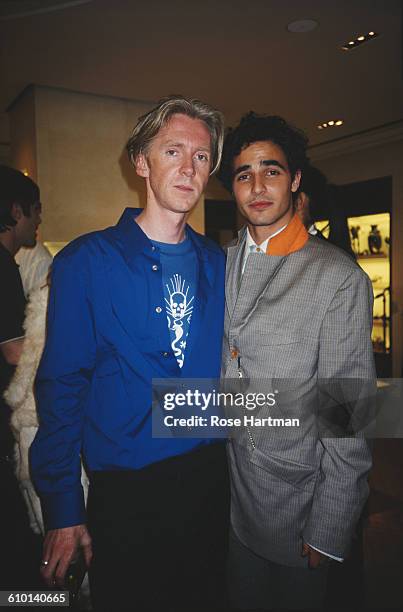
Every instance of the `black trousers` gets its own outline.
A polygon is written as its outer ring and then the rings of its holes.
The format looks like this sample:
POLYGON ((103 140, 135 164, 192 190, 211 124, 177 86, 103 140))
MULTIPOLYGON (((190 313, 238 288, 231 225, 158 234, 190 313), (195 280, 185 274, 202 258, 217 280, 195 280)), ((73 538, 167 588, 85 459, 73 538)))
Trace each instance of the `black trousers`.
POLYGON ((228 569, 230 598, 232 605, 235 610, 255 611, 322 610, 324 605, 328 570, 328 563, 316 569, 311 569, 307 567, 291 567, 278 564, 258 556, 241 543, 233 531, 231 530, 230 536, 228 569))
POLYGON ((152 611, 223 611, 227 608, 225 569, 227 556, 229 512, 229 483, 224 443, 205 446, 188 454, 156 463, 137 471, 96 472, 92 474, 88 502, 89 528, 93 539, 94 557, 90 573, 91 594, 95 611, 129 609, 141 612, 152 611))
POLYGON ((0 488, 1 494, 0 517, 1 530, 0 565, 0 590, 27 590, 31 589, 36 590, 43 588, 43 584, 39 573, 42 547, 42 537, 34 534, 30 528, 28 518, 28 512, 21 494, 18 483, 14 474, 14 466, 11 462, 7 462, 0 457, 0 488))

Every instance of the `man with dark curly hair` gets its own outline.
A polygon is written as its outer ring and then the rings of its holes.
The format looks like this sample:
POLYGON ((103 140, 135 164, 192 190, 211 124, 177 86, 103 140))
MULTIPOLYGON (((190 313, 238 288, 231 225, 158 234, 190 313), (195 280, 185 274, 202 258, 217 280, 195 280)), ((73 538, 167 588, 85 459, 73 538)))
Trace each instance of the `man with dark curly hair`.
MULTIPOLYGON (((347 555, 352 534, 368 493, 367 475, 371 465, 370 451, 365 438, 319 436, 318 422, 312 413, 312 398, 318 395, 320 380, 344 390, 341 379, 360 393, 361 381, 373 381, 374 371, 371 337, 372 291, 369 279, 350 257, 329 243, 309 234, 294 209, 302 174, 307 163, 305 135, 279 117, 248 113, 226 137, 219 179, 233 195, 246 223, 234 245, 228 247, 226 282, 226 313, 222 369, 223 379, 242 379, 243 389, 255 389, 258 380, 273 391, 277 403, 269 409, 268 416, 293 416, 294 429, 285 429, 287 419, 275 419, 279 424, 272 427, 269 418, 255 422, 249 413, 228 445, 232 488, 232 526, 229 569, 231 598, 236 609, 314 609, 323 606, 329 560, 342 561, 347 555)), ((339 416, 340 403, 336 394, 335 413, 339 416)), ((261 418, 267 405, 254 414, 261 418)))

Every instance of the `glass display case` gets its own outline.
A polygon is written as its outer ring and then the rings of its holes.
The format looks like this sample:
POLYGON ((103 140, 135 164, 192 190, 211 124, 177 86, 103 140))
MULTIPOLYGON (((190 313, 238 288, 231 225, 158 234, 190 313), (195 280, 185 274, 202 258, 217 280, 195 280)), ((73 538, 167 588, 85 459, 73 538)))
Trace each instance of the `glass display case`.
MULTIPOLYGON (((391 347, 390 312, 390 216, 388 212, 349 217, 348 222, 352 247, 358 263, 368 275, 372 283, 374 294, 374 318, 372 334, 372 340, 375 353, 389 354, 391 347)), ((326 238, 329 230, 328 221, 318 221, 316 225, 326 238)))

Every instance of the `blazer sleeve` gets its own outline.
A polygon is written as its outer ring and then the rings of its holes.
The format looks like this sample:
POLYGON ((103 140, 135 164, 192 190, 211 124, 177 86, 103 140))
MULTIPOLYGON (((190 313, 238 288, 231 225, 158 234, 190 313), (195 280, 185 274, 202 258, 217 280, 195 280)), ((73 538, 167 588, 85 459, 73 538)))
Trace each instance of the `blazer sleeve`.
POLYGON ((36 379, 36 393, 40 426, 30 452, 32 477, 40 496, 46 530, 86 523, 84 499, 81 483, 81 456, 83 419, 95 358, 94 322, 88 288, 90 280, 88 260, 84 248, 68 249, 55 259, 52 275, 48 312, 46 344, 36 379))
MULTIPOLYGON (((350 407, 352 422, 360 410, 373 400, 376 380, 371 339, 373 295, 369 279, 357 266, 337 290, 323 320, 320 335, 318 370, 318 386, 329 386, 336 408, 344 409, 346 405, 350 407)), ((318 439, 322 447, 321 465, 315 489, 311 511, 303 532, 303 539, 314 547, 338 557, 345 557, 348 552, 353 533, 369 491, 367 477, 372 465, 371 451, 368 442, 364 437, 343 435, 336 437, 330 433, 318 439)))

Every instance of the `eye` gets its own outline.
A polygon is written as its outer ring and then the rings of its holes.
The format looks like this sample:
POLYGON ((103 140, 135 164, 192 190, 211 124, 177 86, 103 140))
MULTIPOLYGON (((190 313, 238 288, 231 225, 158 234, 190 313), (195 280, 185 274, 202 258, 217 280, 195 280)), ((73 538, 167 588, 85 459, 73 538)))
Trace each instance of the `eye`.
POLYGON ((269 176, 276 176, 280 175, 280 172, 276 169, 268 169, 266 174, 269 176))
POLYGON ((236 179, 237 182, 242 182, 246 181, 249 177, 249 174, 241 174, 237 176, 236 179))
POLYGON ((196 155, 196 159, 199 161, 205 162, 209 162, 209 158, 208 154, 204 153, 197 153, 196 155))
POLYGON ((168 149, 166 152, 167 155, 169 156, 173 156, 177 155, 177 150, 173 149, 168 149))

